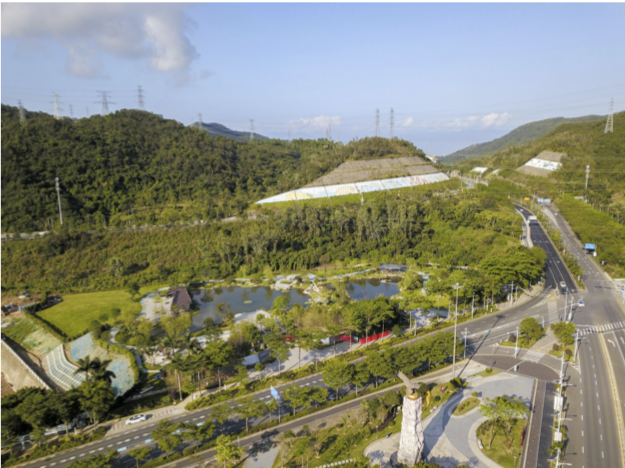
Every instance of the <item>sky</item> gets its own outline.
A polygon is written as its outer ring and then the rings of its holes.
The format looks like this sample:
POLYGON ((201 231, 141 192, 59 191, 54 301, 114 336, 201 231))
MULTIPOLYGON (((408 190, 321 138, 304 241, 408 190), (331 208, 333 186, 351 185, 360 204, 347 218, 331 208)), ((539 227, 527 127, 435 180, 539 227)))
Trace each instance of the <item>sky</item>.
POLYGON ((615 112, 625 109, 625 41, 621 35, 625 17, 625 4, 517 4, 245 3, 42 3, 2 3, 1 103, 16 106, 20 100, 26 109, 54 113, 53 93, 57 93, 61 115, 79 118, 101 113, 104 91, 110 113, 123 108, 138 108, 140 85, 146 110, 188 125, 197 121, 221 123, 235 130, 249 131, 252 118, 255 132, 274 138, 331 138, 345 142, 376 134, 376 109, 379 109, 379 136, 390 136, 391 108, 394 120, 393 135, 411 141, 431 155, 446 155, 464 147, 497 138, 525 123, 548 118, 607 114, 613 97, 615 112))

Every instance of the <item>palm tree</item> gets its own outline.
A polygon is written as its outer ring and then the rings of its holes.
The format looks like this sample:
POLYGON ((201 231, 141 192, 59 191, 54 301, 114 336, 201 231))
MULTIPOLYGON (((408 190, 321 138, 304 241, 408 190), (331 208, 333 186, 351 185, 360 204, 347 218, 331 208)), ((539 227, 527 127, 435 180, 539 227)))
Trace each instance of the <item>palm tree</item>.
POLYGON ((77 368, 74 372, 75 375, 81 373, 81 372, 85 374, 86 378, 86 380, 89 380, 90 375, 92 367, 92 363, 91 359, 89 355, 88 355, 84 358, 78 359, 76 363, 77 364, 77 368))
POLYGON ((201 351, 201 346, 198 340, 194 340, 191 333, 188 333, 179 339, 179 345, 182 350, 186 350, 188 354, 195 353, 201 351))
POLYGON ((100 380, 108 382, 110 384, 115 377, 116 379, 116 374, 113 372, 103 367, 94 372, 93 377, 96 381, 100 380))

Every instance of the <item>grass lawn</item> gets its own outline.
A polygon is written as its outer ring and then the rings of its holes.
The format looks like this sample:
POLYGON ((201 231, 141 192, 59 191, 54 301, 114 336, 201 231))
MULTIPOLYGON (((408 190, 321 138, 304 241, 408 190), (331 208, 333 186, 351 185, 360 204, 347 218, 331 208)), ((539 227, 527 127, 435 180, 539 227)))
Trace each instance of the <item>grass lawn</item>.
POLYGON ((129 293, 124 290, 62 295, 62 302, 37 314, 42 318, 52 324, 69 336, 77 335, 86 331, 91 321, 98 319, 101 314, 108 313, 113 308, 118 308, 122 311, 131 310, 138 314, 141 310, 141 304, 130 299, 129 293))
POLYGON ((550 350, 549 353, 550 354, 559 358, 561 358, 563 353, 567 349, 569 349, 572 353, 570 358, 566 353, 563 360, 568 361, 575 362, 573 358, 573 354, 575 350, 575 345, 573 344, 571 345, 565 345, 567 346, 560 345, 560 350, 558 351, 550 350))
POLYGON ((516 455, 516 465, 518 467, 522 450, 521 443, 521 437, 523 429, 528 421, 524 419, 520 419, 515 422, 509 435, 504 428, 496 429, 494 439, 493 439, 491 448, 489 448, 490 437, 490 423, 488 420, 480 426, 477 431, 478 438, 480 438, 484 447, 483 452, 485 454, 494 461, 505 468, 514 468, 515 462, 514 456, 516 455))
POLYGON ((474 397, 469 398, 464 400, 454 409, 453 414, 457 416, 463 415, 473 409, 479 405, 480 401, 479 399, 474 397))

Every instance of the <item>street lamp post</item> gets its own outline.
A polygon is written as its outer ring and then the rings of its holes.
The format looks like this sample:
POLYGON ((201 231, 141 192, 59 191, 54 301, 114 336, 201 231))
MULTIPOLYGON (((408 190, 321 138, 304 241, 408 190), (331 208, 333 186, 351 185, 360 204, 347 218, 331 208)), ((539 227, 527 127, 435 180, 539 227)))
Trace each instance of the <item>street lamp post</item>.
POLYGON ((577 350, 578 352, 578 347, 579 331, 576 331, 575 334, 575 344, 574 359, 576 362, 577 350))
POLYGON ((456 307, 455 314, 454 337, 453 359, 452 374, 452 378, 455 378, 455 364, 456 358, 457 326, 458 304, 458 293, 460 288, 462 288, 459 283, 457 283, 452 287, 457 290, 456 291, 456 307))
POLYGON ((473 292, 472 305, 472 313, 471 318, 473 319, 474 312, 475 296, 475 292, 473 292))
POLYGON ((519 332, 519 328, 518 325, 516 331, 515 348, 515 358, 516 358, 518 354, 518 350, 519 332))

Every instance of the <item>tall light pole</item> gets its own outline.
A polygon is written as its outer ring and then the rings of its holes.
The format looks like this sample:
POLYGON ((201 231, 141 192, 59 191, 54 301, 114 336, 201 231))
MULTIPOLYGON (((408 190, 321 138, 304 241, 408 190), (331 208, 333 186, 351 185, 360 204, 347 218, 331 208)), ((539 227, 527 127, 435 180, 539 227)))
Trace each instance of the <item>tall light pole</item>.
POLYGON ((578 349, 579 331, 576 331, 575 334, 575 344, 574 359, 576 362, 576 358, 578 349))
POLYGON ((473 292, 472 305, 472 313, 471 318, 473 319, 474 312, 475 296, 475 292, 473 292))
POLYGON ((62 209, 60 196, 59 179, 57 176, 55 179, 57 195, 58 200, 59 210, 60 221, 61 227, 63 224, 62 209))
POLYGON ((456 291, 456 307, 455 314, 454 337, 453 359, 452 374, 452 378, 455 378, 455 369, 456 353, 457 331, 457 326, 458 304, 458 292, 461 287, 462 289, 462 286, 458 283, 457 283, 452 287, 457 290, 456 291))
POLYGON ((516 358, 518 354, 518 350, 519 332, 519 328, 518 325, 516 331, 515 348, 515 358, 516 358))

